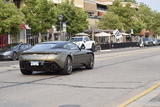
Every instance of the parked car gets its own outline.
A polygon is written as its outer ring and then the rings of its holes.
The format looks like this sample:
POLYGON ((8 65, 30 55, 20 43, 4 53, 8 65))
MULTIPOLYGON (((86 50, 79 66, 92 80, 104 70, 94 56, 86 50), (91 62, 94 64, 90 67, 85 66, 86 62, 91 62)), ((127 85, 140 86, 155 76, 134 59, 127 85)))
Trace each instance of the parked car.
POLYGON ((75 36, 77 37, 73 37, 69 40, 79 46, 81 49, 86 49, 90 50, 95 51, 95 41, 89 40, 91 39, 87 36, 75 36))
POLYGON ((160 39, 156 40, 158 41, 158 45, 160 45, 160 39))
POLYGON ((31 46, 31 45, 27 43, 11 43, 13 44, 9 44, 0 49, 0 59, 3 60, 10 59, 11 60, 15 60, 19 59, 20 54, 24 51, 32 47, 31 46))
POLYGON ((84 50, 80 49, 77 45, 71 42, 67 41, 55 41, 51 42, 46 42, 38 44, 34 46, 30 49, 22 53, 19 60, 20 62, 20 67, 21 73, 25 75, 29 75, 32 74, 33 71, 46 71, 53 72, 58 71, 63 74, 71 74, 73 68, 77 68, 83 66, 84 66, 88 69, 93 69, 94 63, 94 54, 92 51, 88 50, 84 50))
POLYGON ((149 38, 142 38, 140 42, 141 42, 140 45, 143 46, 153 46, 153 41, 149 38))
POLYGON ((159 45, 158 40, 155 38, 151 38, 151 42, 152 41, 154 46, 159 45))

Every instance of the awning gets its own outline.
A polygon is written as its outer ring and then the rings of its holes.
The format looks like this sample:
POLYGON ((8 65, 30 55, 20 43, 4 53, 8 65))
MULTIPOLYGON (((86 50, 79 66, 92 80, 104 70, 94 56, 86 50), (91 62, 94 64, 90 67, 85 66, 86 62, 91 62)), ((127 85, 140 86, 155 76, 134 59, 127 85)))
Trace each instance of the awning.
POLYGON ((28 26, 29 25, 21 24, 19 25, 20 29, 24 30, 27 29, 32 29, 28 26))
POLYGON ((126 33, 122 33, 122 35, 126 36, 130 36, 130 34, 126 33))
POLYGON ((85 33, 81 32, 83 33, 78 33, 74 35, 78 36, 89 36, 89 34, 85 33))
POLYGON ((101 32, 94 35, 97 37, 106 37, 113 36, 109 33, 101 32))

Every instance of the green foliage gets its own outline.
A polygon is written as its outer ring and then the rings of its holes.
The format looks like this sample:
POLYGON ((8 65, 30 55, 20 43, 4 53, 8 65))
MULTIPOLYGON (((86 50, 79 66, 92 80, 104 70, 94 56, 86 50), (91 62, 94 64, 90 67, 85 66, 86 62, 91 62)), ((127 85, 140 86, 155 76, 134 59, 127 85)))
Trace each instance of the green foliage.
POLYGON ((55 25, 57 15, 56 17, 56 9, 54 5, 51 1, 45 0, 26 0, 25 3, 25 5, 23 9, 22 8, 22 12, 25 14, 26 21, 28 25, 32 28, 32 32, 35 33, 46 33, 48 29, 52 28, 53 25, 55 25))
POLYGON ((138 16, 146 25, 146 27, 144 27, 144 28, 157 34, 160 34, 160 19, 159 21, 160 17, 160 12, 157 12, 152 10, 147 6, 143 4, 142 3, 139 7, 138 16))
MULTIPOLYGON (((67 33, 72 34, 70 35, 75 34, 77 34, 75 33, 81 32, 85 29, 86 29, 88 25, 87 16, 87 15, 84 10, 81 9, 74 6, 73 1, 69 2, 71 1, 66 0, 66 1, 58 5, 58 7, 59 15, 63 15, 63 22, 66 22, 67 26, 67 33)), ((58 21, 57 23, 59 23, 58 21)))
POLYGON ((119 16, 120 21, 123 23, 123 29, 120 30, 126 30, 127 31, 131 29, 131 28, 134 29, 132 28, 133 22, 136 16, 136 9, 130 7, 132 6, 129 4, 128 4, 124 7, 119 3, 121 2, 116 1, 116 3, 108 10, 119 16))
POLYGON ((137 18, 132 21, 132 25, 131 28, 133 28, 134 32, 134 34, 138 35, 141 31, 142 29, 146 28, 146 24, 140 19, 137 18))
POLYGON ((118 0, 117 0, 112 4, 114 5, 110 7, 109 10, 112 14, 108 14, 108 12, 106 12, 106 15, 101 19, 99 23, 99 27, 105 29, 115 29, 115 27, 117 27, 116 29, 124 30, 125 31, 130 31, 128 30, 133 29, 135 34, 141 33, 139 32, 144 29, 145 29, 158 33, 160 33, 159 29, 160 27, 160 20, 159 22, 160 17, 160 13, 153 11, 147 6, 143 4, 140 5, 138 9, 133 8, 132 9, 131 4, 128 3, 125 7, 121 5, 120 1, 118 0), (120 27, 121 26, 123 27, 120 27))
POLYGON ((160 13, 159 12, 155 12, 155 14, 153 18, 151 29, 154 33, 159 34, 160 34, 160 13))
POLYGON ((151 28, 154 15, 154 13, 150 8, 143 4, 142 3, 139 7, 138 16, 136 17, 138 17, 146 24, 146 28, 144 29, 150 29, 151 28))
POLYGON ((19 25, 23 23, 24 21, 24 16, 22 12, 18 9, 17 8, 13 3, 9 1, 6 3, 2 0, 0 0, 0 34, 6 33, 15 34, 19 32, 19 25))
POLYGON ((115 14, 110 12, 108 12, 100 19, 100 23, 98 25, 100 29, 123 29, 123 23, 121 23, 121 22, 118 15, 115 14))

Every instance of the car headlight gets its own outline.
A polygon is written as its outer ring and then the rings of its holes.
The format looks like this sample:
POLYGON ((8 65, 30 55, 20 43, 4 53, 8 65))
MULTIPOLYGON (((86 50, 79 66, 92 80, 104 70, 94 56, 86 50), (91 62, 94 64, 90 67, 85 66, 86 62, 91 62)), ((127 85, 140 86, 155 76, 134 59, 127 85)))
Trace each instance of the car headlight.
POLYGON ((7 51, 2 54, 4 55, 11 55, 12 51, 7 51))

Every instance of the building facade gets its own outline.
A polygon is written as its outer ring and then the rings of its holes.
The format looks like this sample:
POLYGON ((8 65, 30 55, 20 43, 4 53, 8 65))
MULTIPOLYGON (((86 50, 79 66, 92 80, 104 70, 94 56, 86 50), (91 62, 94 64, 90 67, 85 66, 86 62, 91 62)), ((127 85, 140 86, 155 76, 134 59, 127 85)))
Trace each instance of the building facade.
MULTIPOLYGON (((90 24, 91 26, 96 24, 100 17, 104 15, 107 10, 109 5, 112 5, 114 0, 74 0, 74 5, 77 7, 84 9, 88 15, 89 19, 88 18, 89 22, 89 26, 90 24)), ((18 8, 21 8, 24 4, 24 0, 13 0, 13 1, 18 8)), ((51 0, 54 4, 58 4, 63 2, 64 1, 66 0, 51 0)))
MULTIPOLYGON (((109 6, 113 5, 113 1, 115 0, 74 0, 74 4, 76 7, 84 9, 84 10, 88 15, 88 20, 89 24, 88 29, 93 32, 97 29, 97 23, 98 23, 100 18, 108 11, 109 6)), ((59 40, 59 34, 60 32, 53 29, 52 31, 51 29, 49 34, 44 34, 45 41, 46 40, 48 40, 45 38, 49 38, 48 37, 52 39, 53 40, 59 40), (54 32, 54 34, 51 33, 54 32)), ((13 0, 17 7, 20 8, 24 5, 24 0, 13 0)), ((66 0, 51 0, 54 4, 58 4, 57 5, 61 3, 66 0)), ((26 39, 25 42, 32 41, 32 36, 31 35, 29 39, 30 40, 26 39)), ((137 8, 138 6, 134 4, 132 4, 130 5, 134 8, 137 8)), ((120 3, 124 6, 126 6, 127 3, 126 2, 122 2, 120 3)), ((92 34, 92 39, 94 39, 94 34, 92 34)), ((36 40, 38 39, 35 36, 36 40)), ((23 32, 24 34, 26 31, 23 32)), ((25 30, 24 28, 23 30, 25 30)), ((22 31, 21 33, 22 35, 22 31)), ((25 35, 27 35, 26 33, 25 35)))
MULTIPOLYGON (((84 8, 84 0, 74 0, 74 4, 75 6, 80 8, 84 8)), ((53 3, 58 4, 63 2, 64 1, 66 0, 51 0, 53 3)), ((71 1, 72 0, 70 0, 70 1, 71 1)))

